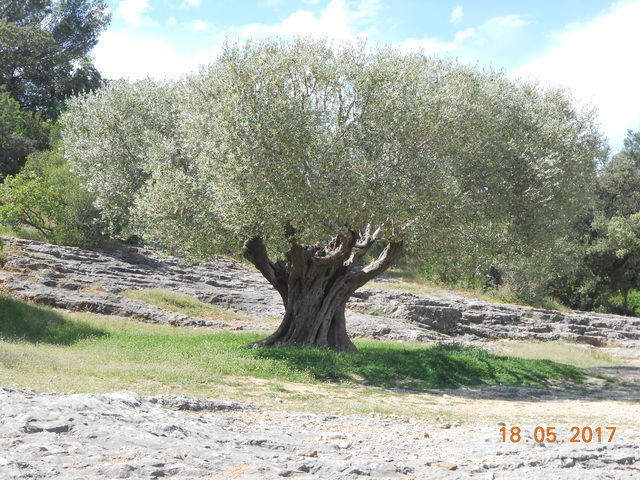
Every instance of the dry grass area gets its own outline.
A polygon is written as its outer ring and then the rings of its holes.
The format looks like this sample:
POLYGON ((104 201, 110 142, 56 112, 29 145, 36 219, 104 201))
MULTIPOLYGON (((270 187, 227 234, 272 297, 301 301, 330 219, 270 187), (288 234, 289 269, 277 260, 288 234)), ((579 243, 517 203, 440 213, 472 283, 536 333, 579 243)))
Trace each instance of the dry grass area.
POLYGON ((542 299, 535 305, 523 301, 514 295, 509 295, 505 292, 499 293, 498 292, 492 293, 488 291, 476 290, 468 288, 444 286, 425 279, 411 271, 397 270, 392 270, 387 273, 388 281, 373 281, 366 284, 365 288, 385 290, 391 289, 419 295, 427 295, 435 297, 445 297, 451 293, 480 300, 485 302, 503 304, 509 304, 569 312, 571 310, 553 298, 546 298, 542 299), (447 294, 443 295, 445 289, 447 294))

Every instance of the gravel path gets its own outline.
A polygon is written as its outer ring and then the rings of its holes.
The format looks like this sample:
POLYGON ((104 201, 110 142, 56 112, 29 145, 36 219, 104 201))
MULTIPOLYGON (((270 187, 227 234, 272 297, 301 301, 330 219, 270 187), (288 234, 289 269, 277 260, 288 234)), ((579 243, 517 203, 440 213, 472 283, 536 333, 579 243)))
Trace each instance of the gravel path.
POLYGON ((608 442, 608 430, 601 441, 569 443, 572 434, 567 427, 557 427, 558 443, 537 443, 532 439, 533 426, 522 425, 523 435, 520 443, 501 441, 500 425, 441 425, 395 417, 322 415, 261 410, 245 405, 180 397, 138 397, 131 393, 55 395, 0 389, 0 478, 5 479, 47 479, 164 478, 183 479, 214 478, 227 479, 316 478, 329 479, 376 478, 421 479, 425 478, 532 479, 638 478, 640 474, 640 429, 618 429, 612 442, 608 442))

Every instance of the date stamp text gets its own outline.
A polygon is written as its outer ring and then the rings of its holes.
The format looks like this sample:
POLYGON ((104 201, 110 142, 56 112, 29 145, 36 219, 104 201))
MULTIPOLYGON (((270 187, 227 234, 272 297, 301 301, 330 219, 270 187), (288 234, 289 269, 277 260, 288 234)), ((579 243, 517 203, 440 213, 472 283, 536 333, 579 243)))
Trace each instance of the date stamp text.
POLYGON ((508 428, 504 426, 499 429, 501 442, 522 443, 592 443, 605 443, 612 442, 616 432, 616 427, 588 427, 590 426, 580 427, 576 426, 570 427, 570 433, 566 436, 558 434, 555 427, 548 427, 538 426, 533 429, 533 432, 526 432, 521 428, 517 426, 512 426, 508 428))

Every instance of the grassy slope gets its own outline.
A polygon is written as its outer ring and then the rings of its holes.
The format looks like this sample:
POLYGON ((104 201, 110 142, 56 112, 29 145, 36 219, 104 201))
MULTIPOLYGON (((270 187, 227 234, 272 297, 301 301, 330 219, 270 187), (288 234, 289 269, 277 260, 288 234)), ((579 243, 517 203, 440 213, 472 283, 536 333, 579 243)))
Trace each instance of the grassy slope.
POLYGON ((436 388, 452 388, 480 385, 545 385, 548 380, 564 378, 580 380, 584 375, 579 368, 546 360, 517 358, 490 354, 480 349, 440 345, 429 346, 364 340, 356 341, 360 351, 356 354, 341 354, 313 348, 269 349, 244 349, 246 344, 259 338, 261 334, 218 332, 184 329, 105 319, 87 314, 70 314, 27 304, 0 295, 0 384, 56 390, 101 391, 124 388, 146 393, 169 391, 196 394, 225 382, 227 378, 250 377, 278 382, 293 382, 313 384, 359 384, 378 387, 402 386, 417 391, 436 388))
POLYGON ((188 295, 183 294, 167 290, 129 290, 122 292, 123 296, 157 306, 165 309, 208 320, 225 320, 229 321, 237 319, 247 319, 247 317, 202 301, 188 295))

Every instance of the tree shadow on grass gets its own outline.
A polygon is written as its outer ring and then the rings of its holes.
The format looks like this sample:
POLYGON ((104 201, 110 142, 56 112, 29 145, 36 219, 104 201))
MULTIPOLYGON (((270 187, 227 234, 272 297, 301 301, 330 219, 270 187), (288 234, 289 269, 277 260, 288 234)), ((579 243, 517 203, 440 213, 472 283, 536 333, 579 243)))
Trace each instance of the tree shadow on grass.
POLYGON ((252 354, 259 358, 285 362, 292 369, 306 372, 319 381, 339 382, 346 381, 356 381, 367 385, 388 388, 401 388, 418 392, 433 389, 445 389, 496 385, 546 387, 550 381, 564 379, 580 382, 585 378, 585 373, 579 368, 546 360, 531 360, 494 355, 478 348, 447 344, 424 347, 381 346, 363 346, 356 354, 343 354, 313 347, 273 348, 265 347, 253 349, 252 354))
POLYGON ((46 343, 56 345, 68 346, 87 338, 106 336, 108 332, 79 321, 71 321, 56 311, 32 305, 0 295, 0 339, 26 341, 33 343, 46 343))

